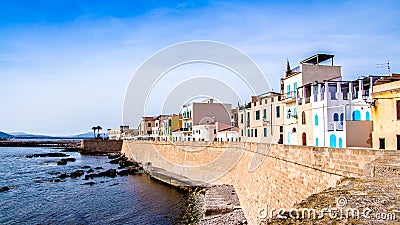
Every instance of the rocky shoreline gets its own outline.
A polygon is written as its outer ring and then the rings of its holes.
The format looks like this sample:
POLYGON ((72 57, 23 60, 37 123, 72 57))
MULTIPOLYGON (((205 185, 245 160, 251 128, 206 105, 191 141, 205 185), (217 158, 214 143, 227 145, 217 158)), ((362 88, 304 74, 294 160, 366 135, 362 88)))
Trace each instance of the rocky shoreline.
POLYGON ((29 141, 21 139, 22 140, 17 139, 19 140, 1 140, 0 143, 0 147, 47 147, 58 148, 75 149, 80 147, 80 143, 82 143, 78 140, 64 140, 44 141, 39 141, 41 140, 35 141, 29 141))
MULTIPOLYGON (((188 178, 166 171, 151 166, 151 163, 144 164, 130 160, 121 153, 110 153, 106 155, 110 159, 109 164, 114 164, 118 167, 105 170, 101 167, 94 167, 86 165, 77 170, 69 172, 62 172, 53 171, 49 179, 38 181, 40 183, 65 182, 69 179, 76 179, 80 178, 85 181, 82 185, 89 185, 91 186, 96 184, 95 179, 99 177, 104 177, 113 178, 117 176, 140 175, 144 173, 148 174, 151 178, 159 182, 180 189, 185 195, 186 203, 183 214, 180 220, 175 224, 197 224, 201 225, 216 224, 248 224, 241 208, 239 200, 233 186, 229 185, 211 185, 193 181, 188 178), (175 179, 175 183, 167 182, 159 177, 163 176, 168 177, 170 181, 175 179)), ((74 162, 76 159, 65 153, 68 149, 59 152, 43 153, 38 153, 24 156, 27 158, 41 157, 60 158, 56 163, 60 166, 66 165, 69 162, 74 162)), ((0 187, 0 192, 10 191, 16 187, 10 186, 0 187)), ((109 182, 103 180, 99 183, 109 182)))

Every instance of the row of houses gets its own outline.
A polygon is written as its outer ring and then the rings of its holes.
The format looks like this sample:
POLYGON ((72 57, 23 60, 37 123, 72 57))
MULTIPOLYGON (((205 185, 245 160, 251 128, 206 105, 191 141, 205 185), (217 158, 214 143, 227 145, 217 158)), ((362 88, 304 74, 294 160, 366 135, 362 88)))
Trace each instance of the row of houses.
POLYGON ((274 143, 292 145, 301 145, 340 148, 357 147, 389 149, 400 149, 400 126, 396 126, 400 118, 400 103, 398 93, 400 89, 400 74, 390 74, 386 76, 362 76, 355 80, 348 81, 343 79, 341 66, 334 65, 334 56, 327 54, 317 54, 300 62, 298 66, 291 68, 288 61, 281 81, 280 92, 267 92, 256 96, 252 96, 249 102, 232 109, 232 104, 216 102, 212 99, 201 102, 194 102, 183 106, 181 111, 175 115, 161 115, 154 117, 143 117, 139 126, 136 139, 168 141, 232 141, 274 143))

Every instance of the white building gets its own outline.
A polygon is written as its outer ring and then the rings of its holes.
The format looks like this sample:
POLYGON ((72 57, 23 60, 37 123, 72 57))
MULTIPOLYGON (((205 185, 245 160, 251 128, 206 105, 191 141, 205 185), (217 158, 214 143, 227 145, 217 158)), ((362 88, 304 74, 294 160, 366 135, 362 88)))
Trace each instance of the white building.
POLYGON ((297 131, 299 135, 298 143, 304 145, 345 148, 348 147, 372 147, 372 134, 371 107, 372 99, 371 95, 374 83, 380 77, 370 77, 366 78, 362 77, 354 81, 328 81, 321 83, 317 82, 305 85, 298 89, 297 105, 299 114, 298 127, 297 131))
MULTIPOLYGON (((323 82, 326 80, 341 80, 341 66, 333 66, 333 55, 323 54, 317 54, 302 61, 301 61, 299 66, 291 69, 287 60, 287 64, 284 78, 281 79, 281 87, 282 101, 285 105, 284 120, 284 135, 283 144, 296 145, 302 144, 299 141, 298 123, 298 118, 299 116, 296 102, 296 98, 298 94, 297 89, 302 86, 317 82, 323 82), (325 63, 329 60, 331 60, 330 64, 325 63)), ((310 102, 310 98, 305 98, 305 102, 310 102)))
POLYGON ((217 132, 217 141, 224 142, 237 142, 240 140, 239 137, 238 128, 236 127, 232 127, 224 130, 221 130, 217 132))

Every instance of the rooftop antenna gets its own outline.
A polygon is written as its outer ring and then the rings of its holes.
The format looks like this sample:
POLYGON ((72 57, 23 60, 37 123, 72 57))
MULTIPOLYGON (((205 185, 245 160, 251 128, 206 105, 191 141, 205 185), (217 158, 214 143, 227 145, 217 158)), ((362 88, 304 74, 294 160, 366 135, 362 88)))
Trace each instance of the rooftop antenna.
POLYGON ((390 62, 388 59, 387 63, 379 64, 377 64, 377 68, 382 68, 386 67, 388 70, 388 74, 392 73, 391 72, 390 66, 390 62))

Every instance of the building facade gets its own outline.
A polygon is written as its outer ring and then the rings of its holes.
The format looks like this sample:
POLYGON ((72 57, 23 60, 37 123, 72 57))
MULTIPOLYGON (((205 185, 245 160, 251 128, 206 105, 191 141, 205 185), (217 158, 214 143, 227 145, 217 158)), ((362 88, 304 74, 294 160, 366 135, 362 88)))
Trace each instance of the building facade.
POLYGON ((182 130, 175 132, 176 134, 174 136, 179 139, 179 138, 183 141, 191 141, 192 135, 193 126, 209 123, 213 123, 218 122, 226 124, 231 124, 231 104, 225 103, 215 103, 213 99, 209 99, 201 102, 193 102, 190 104, 182 106, 182 119, 181 117, 182 125, 182 130))
POLYGON ((372 116, 373 122, 373 130, 372 135, 373 143, 373 147, 377 149, 400 150, 400 74, 392 74, 388 77, 384 78, 378 81, 374 88, 372 96, 373 98, 372 116))

